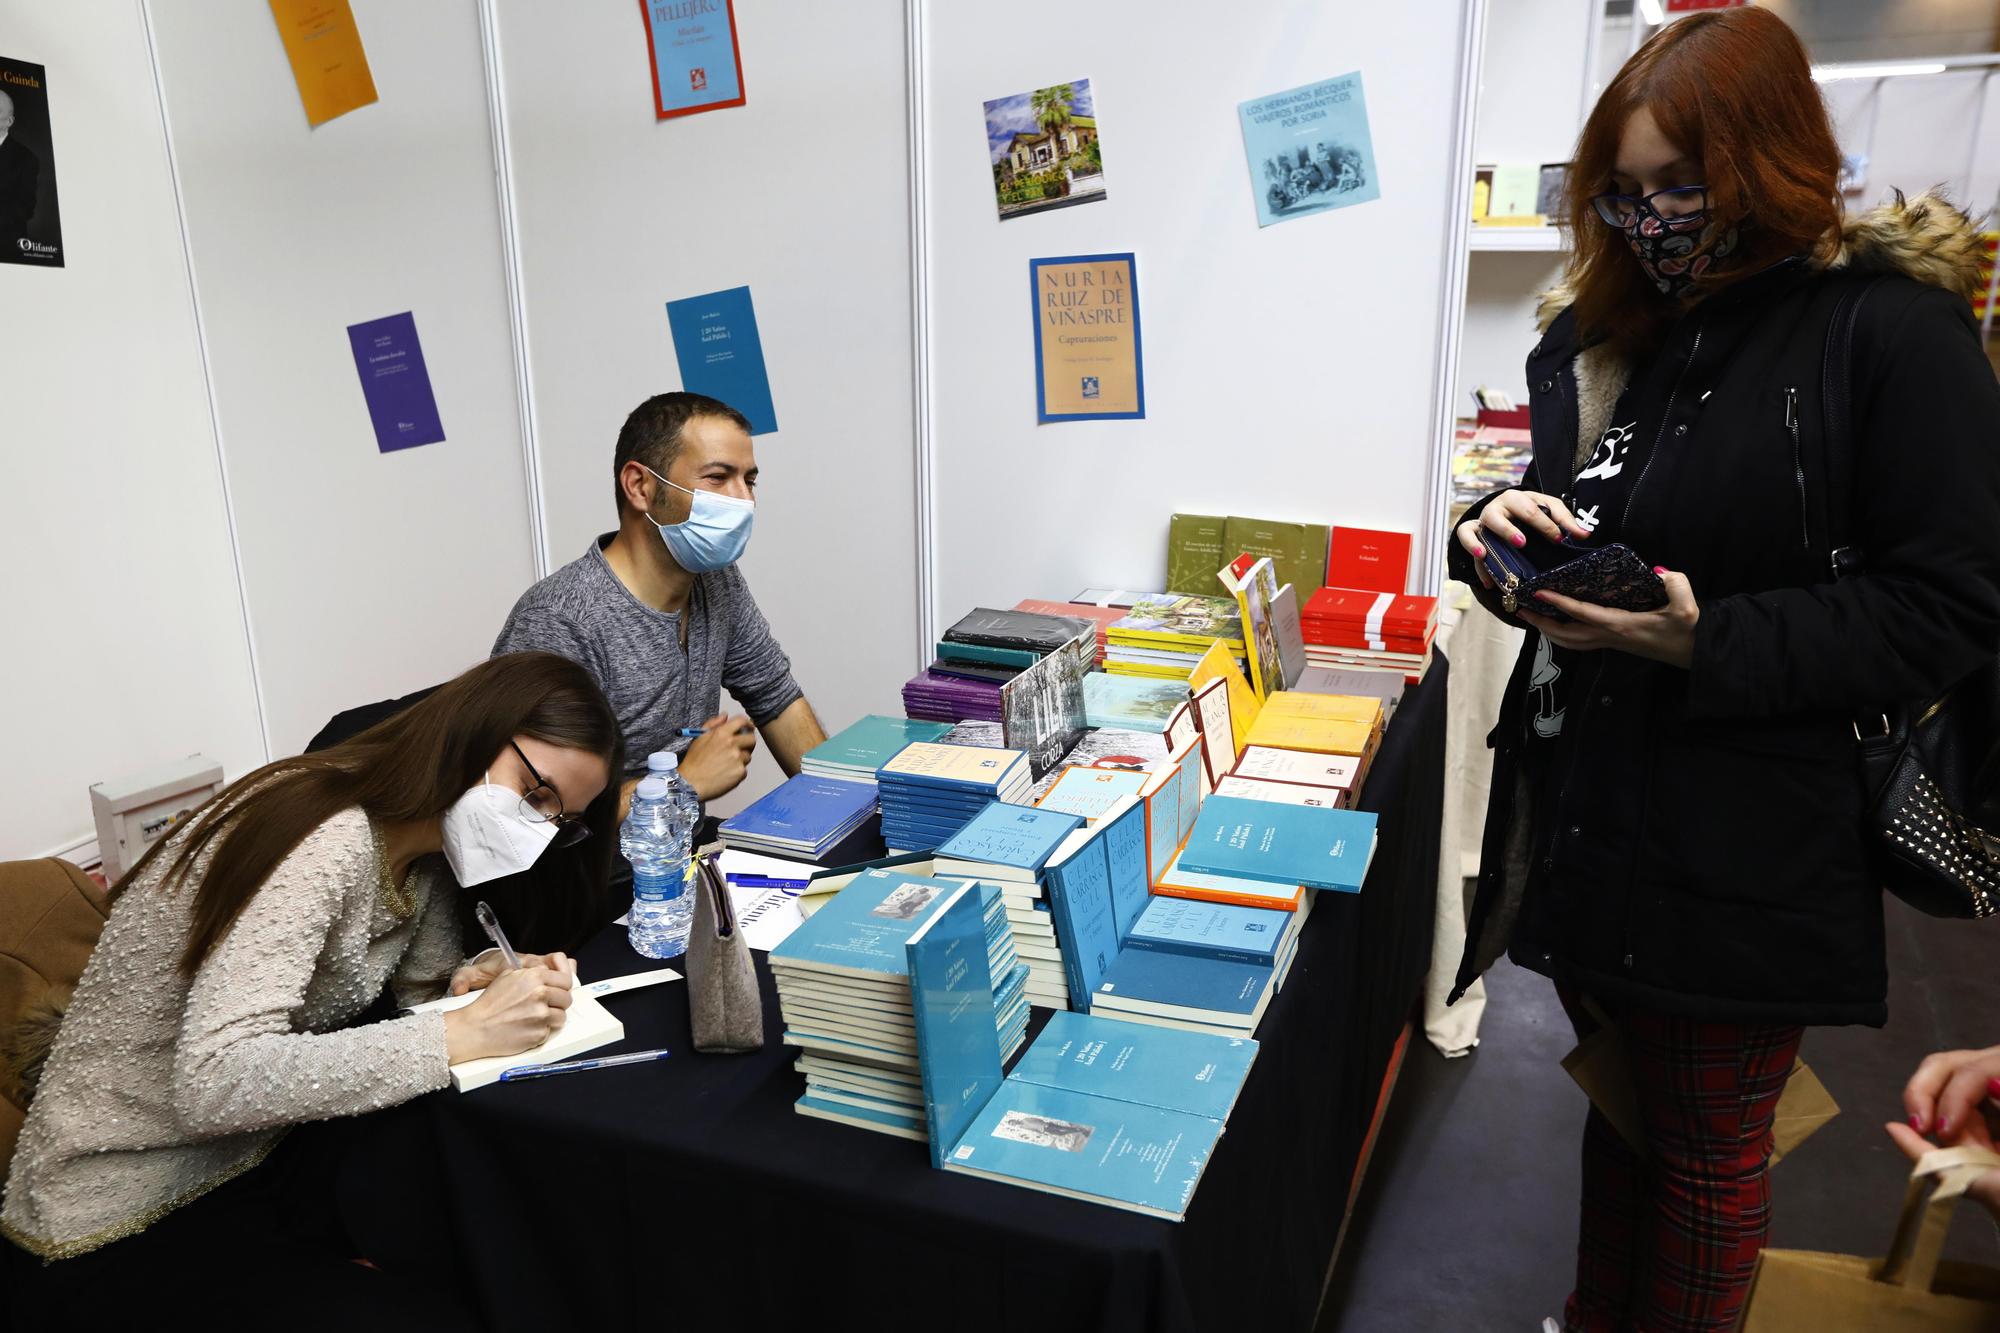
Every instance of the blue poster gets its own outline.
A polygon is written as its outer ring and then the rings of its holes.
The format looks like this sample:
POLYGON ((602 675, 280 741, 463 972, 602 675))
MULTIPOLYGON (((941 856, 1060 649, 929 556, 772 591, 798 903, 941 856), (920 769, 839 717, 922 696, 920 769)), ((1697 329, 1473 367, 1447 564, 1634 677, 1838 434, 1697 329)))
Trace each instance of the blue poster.
POLYGON ((752 435, 775 432, 777 424, 749 287, 745 286, 666 303, 666 308, 684 390, 717 398, 750 419, 752 435))
POLYGON ((385 452, 442 441, 446 439, 411 311, 347 327, 348 335, 380 451, 385 452))
POLYGON ((1356 72, 1239 104, 1239 112, 1260 227, 1327 210, 1375 200, 1380 192, 1360 73, 1356 72))
POLYGON ((740 57, 733 22, 733 0, 641 0, 646 15, 648 45, 654 72, 656 111, 659 120, 744 103, 740 57))

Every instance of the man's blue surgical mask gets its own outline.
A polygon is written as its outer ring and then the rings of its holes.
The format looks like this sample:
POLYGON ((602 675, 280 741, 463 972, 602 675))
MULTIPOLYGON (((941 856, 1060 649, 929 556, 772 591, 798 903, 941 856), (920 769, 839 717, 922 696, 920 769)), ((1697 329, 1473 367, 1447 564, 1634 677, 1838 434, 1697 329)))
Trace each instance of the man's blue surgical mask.
POLYGON ((687 492, 692 498, 690 515, 684 522, 670 525, 653 521, 671 555, 681 568, 691 573, 715 572, 736 562, 747 547, 754 516, 755 502, 732 498, 710 491, 681 487, 649 468, 645 469, 663 484, 687 492))

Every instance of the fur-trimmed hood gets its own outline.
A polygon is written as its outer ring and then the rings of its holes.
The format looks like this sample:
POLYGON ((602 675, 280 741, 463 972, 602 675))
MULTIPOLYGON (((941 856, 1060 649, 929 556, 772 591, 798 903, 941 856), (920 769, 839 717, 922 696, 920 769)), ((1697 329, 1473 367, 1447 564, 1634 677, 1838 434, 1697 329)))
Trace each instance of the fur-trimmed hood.
MULTIPOLYGON (((1975 221, 1935 191, 1908 198, 1899 191, 1892 199, 1842 223, 1837 251, 1826 267, 1868 273, 1895 273, 1953 292, 1972 302, 1980 288, 1979 265, 1982 245, 1975 221)), ((1536 311, 1537 330, 1544 333, 1575 297, 1572 288, 1564 282, 1541 294, 1536 311)))

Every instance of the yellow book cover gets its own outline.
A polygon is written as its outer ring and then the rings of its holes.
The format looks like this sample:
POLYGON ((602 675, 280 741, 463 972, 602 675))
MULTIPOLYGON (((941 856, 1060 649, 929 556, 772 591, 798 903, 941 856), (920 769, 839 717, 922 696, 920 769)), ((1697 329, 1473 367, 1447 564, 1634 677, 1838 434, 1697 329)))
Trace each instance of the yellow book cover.
POLYGON ((882 769, 882 773, 911 779, 920 782, 966 784, 990 788, 1003 787, 1015 768, 1026 760, 1024 752, 1016 750, 916 742, 898 752, 882 769))
POLYGON ((1123 662, 1107 660, 1104 665, 1104 671, 1108 674, 1164 679, 1188 679, 1189 669, 1160 664, 1123 662))
POLYGON ((1364 723, 1373 728, 1380 724, 1382 715, 1381 700, 1377 697, 1312 693, 1297 691, 1277 691, 1268 696, 1264 703, 1265 711, 1283 715, 1326 720, 1364 723))
POLYGON ((1363 756, 1370 752, 1373 740, 1373 729, 1362 723, 1323 720, 1280 713, 1260 713, 1250 730, 1247 744, 1310 752, 1363 756))
POLYGON ((349 0, 268 0, 295 77, 310 127, 314 127, 379 100, 349 0))
POLYGON ((1233 751, 1239 755, 1247 741, 1251 726, 1259 714, 1261 705, 1249 681, 1222 644, 1218 642, 1210 648, 1188 677, 1191 691, 1196 692, 1211 680, 1221 679, 1226 681, 1231 713, 1233 751))

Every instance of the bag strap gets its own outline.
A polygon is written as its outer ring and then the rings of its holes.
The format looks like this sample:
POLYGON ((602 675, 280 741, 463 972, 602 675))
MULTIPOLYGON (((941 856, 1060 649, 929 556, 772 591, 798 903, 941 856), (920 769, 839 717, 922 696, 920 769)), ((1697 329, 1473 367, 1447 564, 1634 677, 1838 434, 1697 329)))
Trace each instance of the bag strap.
POLYGON ((1859 311, 1868 294, 1883 280, 1878 276, 1842 292, 1828 325, 1822 358, 1821 399, 1824 453, 1830 492, 1825 537, 1830 575, 1835 581, 1859 573, 1864 563, 1865 552, 1840 540, 1848 531, 1853 496, 1854 450, 1852 414, 1853 340, 1859 311))
POLYGON ((1914 1290, 1928 1291, 1934 1282, 1952 1213, 1960 1196, 1989 1170, 2000 1169, 2000 1153, 1968 1144, 1962 1147, 1932 1150, 1918 1160, 1912 1171, 1894 1242, 1876 1277, 1881 1282, 1914 1290))

